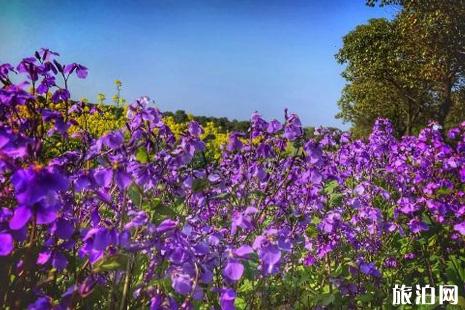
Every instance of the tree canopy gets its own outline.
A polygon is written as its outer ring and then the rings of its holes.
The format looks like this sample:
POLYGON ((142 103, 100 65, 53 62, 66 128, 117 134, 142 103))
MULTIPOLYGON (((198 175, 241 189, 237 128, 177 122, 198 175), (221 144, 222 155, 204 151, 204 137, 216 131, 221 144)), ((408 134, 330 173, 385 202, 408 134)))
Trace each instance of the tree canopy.
POLYGON ((402 4, 402 8, 392 20, 382 19, 373 19, 357 27, 343 38, 343 46, 336 55, 338 62, 346 66, 342 74, 347 82, 339 102, 340 112, 337 117, 352 123, 354 134, 366 135, 377 117, 385 117, 391 119, 395 125, 399 135, 412 133, 425 126, 429 120, 436 120, 442 125, 449 126, 458 120, 457 114, 463 114, 465 79, 465 0, 405 0, 401 1, 367 1, 368 5, 402 4))

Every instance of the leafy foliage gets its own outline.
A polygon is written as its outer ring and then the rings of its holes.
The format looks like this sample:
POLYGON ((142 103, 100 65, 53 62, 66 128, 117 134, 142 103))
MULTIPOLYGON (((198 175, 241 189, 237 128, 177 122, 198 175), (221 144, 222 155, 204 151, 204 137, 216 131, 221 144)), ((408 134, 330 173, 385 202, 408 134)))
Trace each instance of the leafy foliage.
MULTIPOLYGON (((336 56, 339 63, 347 65, 342 75, 348 81, 339 103, 341 111, 337 117, 353 123, 356 135, 366 135, 377 117, 388 117, 395 125, 398 135, 411 134, 426 126, 429 119, 436 119, 442 125, 453 126, 465 115, 461 114, 464 104, 462 93, 465 86, 465 52, 465 1, 446 1, 434 0, 422 1, 411 0, 403 2, 402 9, 393 20, 379 19, 370 20, 367 24, 358 26, 343 38, 344 44, 336 56)), ((391 1, 383 1, 382 4, 389 4, 391 1)))

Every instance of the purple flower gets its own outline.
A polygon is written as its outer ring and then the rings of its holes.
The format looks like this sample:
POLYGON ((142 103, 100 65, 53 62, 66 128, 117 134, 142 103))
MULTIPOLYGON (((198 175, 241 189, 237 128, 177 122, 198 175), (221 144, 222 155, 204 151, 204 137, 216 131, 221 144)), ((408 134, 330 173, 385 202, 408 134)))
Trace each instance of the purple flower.
POLYGON ((69 75, 76 71, 76 76, 77 74, 78 78, 83 79, 87 77, 88 71, 86 67, 82 65, 75 63, 71 63, 73 64, 66 65, 64 68, 64 73, 69 75))
POLYGON ((0 256, 5 256, 9 255, 12 251, 14 247, 14 243, 13 239, 11 235, 7 233, 0 233, 0 256))
POLYGON ((0 65, 0 79, 7 79, 8 76, 10 72, 14 72, 14 69, 12 65, 7 63, 0 65))
POLYGON ((56 221, 55 228, 55 232, 56 236, 64 240, 68 240, 73 235, 74 231, 74 225, 73 221, 61 218, 60 219, 56 221))
POLYGON ((422 231, 428 231, 429 229, 428 225, 423 222, 416 219, 413 219, 409 221, 408 225, 410 229, 413 233, 418 233, 422 231))
POLYGON ((232 219, 231 232, 233 234, 235 234, 237 230, 237 226, 245 230, 252 228, 252 215, 258 212, 257 208, 252 207, 248 207, 245 211, 241 212, 238 211, 234 212, 232 219))
POLYGON ((172 286, 175 291, 180 294, 185 295, 189 294, 191 292, 192 288, 192 277, 187 274, 180 273, 176 272, 173 272, 171 276, 172 286))
POLYGON ((251 129, 251 134, 250 134, 252 138, 258 137, 260 135, 266 130, 267 126, 267 122, 263 119, 259 113, 255 111, 256 112, 252 113, 250 129, 251 129))
POLYGON ((229 142, 227 146, 228 151, 232 152, 233 151, 237 151, 241 149, 243 145, 243 144, 239 139, 239 137, 242 135, 239 133, 235 133, 233 132, 229 137, 229 142))
POLYGON ((55 82, 55 77, 51 76, 47 76, 43 78, 41 82, 37 88, 37 93, 42 94, 46 94, 50 89, 51 88, 56 85, 55 82))
POLYGON ((34 303, 28 306, 28 310, 48 310, 52 309, 52 305, 50 297, 46 296, 45 297, 41 297, 37 299, 34 303))
POLYGON ((365 274, 370 275, 374 277, 380 277, 381 275, 379 271, 374 264, 375 263, 368 263, 362 262, 359 267, 360 267, 360 271, 365 274))
POLYGON ((15 188, 15 193, 19 206, 15 209, 14 214, 10 221, 10 228, 16 230, 21 229, 30 219, 34 215, 36 215, 38 224, 49 224, 55 220, 59 207, 57 199, 57 192, 64 190, 68 187, 68 181, 59 173, 51 168, 30 167, 29 169, 23 169, 18 171, 12 176, 11 180, 15 188))
POLYGON ((52 261, 52 266, 58 270, 59 271, 63 271, 66 267, 68 265, 68 261, 65 256, 61 253, 60 252, 56 252, 53 254, 52 261))
POLYGON ((304 260, 304 265, 307 266, 311 266, 315 264, 316 260, 314 256, 309 254, 309 255, 306 256, 304 260))
POLYGON ((227 264, 223 272, 223 275, 227 277, 229 279, 233 281, 237 281, 241 278, 244 271, 244 267, 238 260, 234 259, 230 259, 227 264))
POLYGON ((85 279, 80 285, 78 290, 80 295, 83 297, 85 297, 89 295, 93 290, 95 286, 98 282, 99 281, 98 277, 93 274, 91 274, 91 275, 85 278, 85 279))
POLYGON ((118 131, 120 130, 109 133, 101 138, 102 143, 111 149, 117 149, 121 147, 123 145, 124 141, 124 137, 121 131, 118 131))
POLYGON ((132 182, 131 175, 124 170, 123 168, 120 168, 115 170, 115 180, 118 187, 122 190, 126 189, 131 183, 132 182))
POLYGON ((307 159, 311 164, 315 164, 319 163, 322 159, 323 153, 320 147, 314 142, 310 140, 304 145, 304 149, 306 153, 307 157, 307 159))
POLYGON ((36 166, 34 166, 27 169, 22 169, 15 172, 11 178, 12 183, 15 188, 15 192, 18 203, 30 206, 51 195, 55 195, 59 191, 67 190, 68 184, 68 180, 52 167, 43 168, 36 166))
POLYGON ((172 219, 167 219, 163 221, 162 221, 158 227, 157 226, 156 230, 158 233, 164 233, 173 230, 177 227, 177 221, 171 220, 172 219))
POLYGON ((64 89, 59 89, 55 91, 52 96, 52 99, 54 103, 58 103, 60 101, 66 101, 70 98, 70 94, 68 90, 64 89))
POLYGON ((243 245, 233 251, 233 254, 237 256, 238 257, 242 257, 240 258, 246 257, 253 253, 253 248, 247 245, 243 245))
POLYGON ((143 211, 136 212, 132 211, 130 211, 128 215, 133 216, 130 222, 125 225, 125 229, 128 230, 139 227, 143 225, 148 221, 148 217, 146 213, 143 211))
POLYGON ((39 253, 36 264, 37 263, 39 265, 43 265, 47 263, 50 259, 52 255, 52 252, 50 251, 46 251, 44 252, 39 253))
POLYGON ((100 228, 95 231, 94 235, 93 244, 94 249, 98 251, 105 250, 112 242, 112 236, 110 232, 106 229, 104 228, 100 228))
POLYGON ((266 272, 269 273, 273 273, 274 271, 275 266, 280 262, 281 256, 281 252, 278 248, 278 247, 273 245, 269 245, 261 249, 259 256, 260 259, 264 266, 266 272))
POLYGON ((416 258, 416 254, 414 253, 408 253, 404 255, 404 259, 408 260, 412 260, 416 258))
POLYGON ((91 185, 91 181, 90 177, 86 174, 85 174, 78 176, 77 179, 76 178, 74 185, 76 191, 79 192, 90 187, 91 185))
POLYGON ((18 65, 16 68, 17 69, 19 73, 26 73, 31 81, 36 81, 38 80, 39 72, 39 66, 36 65, 37 61, 36 59, 32 57, 27 57, 29 58, 24 58, 18 65))
POLYGON ((4 154, 7 156, 14 158, 20 158, 24 157, 28 155, 28 148, 30 147, 31 141, 26 138, 16 134, 13 134, 9 131, 0 128, 0 154, 4 154))
POLYGON ((280 122, 274 119, 268 124, 267 131, 268 133, 273 134, 277 133, 278 131, 282 129, 282 126, 280 122))
POLYGON ((324 218, 321 222, 318 227, 324 232, 327 233, 332 233, 335 228, 339 225, 341 218, 341 217, 340 213, 331 211, 324 218))
POLYGON ((233 289, 229 288, 223 288, 222 290, 221 288, 220 305, 222 310, 233 310, 235 309, 234 302, 236 297, 236 293, 233 289))
POLYGON ((83 239, 92 249, 100 253, 106 249, 109 245, 115 242, 116 237, 114 233, 105 228, 93 228, 88 231, 83 239))
POLYGON ((384 265, 384 267, 393 269, 398 267, 398 263, 396 259, 393 257, 390 257, 386 258, 383 265, 384 265))
POLYGON ((177 304, 175 299, 169 296, 166 296, 157 292, 156 295, 151 298, 150 309, 151 310, 156 310, 167 309, 176 310, 180 308, 177 304))
POLYGON ((284 131, 284 137, 289 140, 292 141, 303 135, 303 132, 300 120, 297 115, 293 114, 291 114, 291 116, 287 118, 287 120, 284 131))
POLYGON ((95 181, 98 186, 105 187, 109 187, 111 184, 113 176, 113 172, 112 169, 108 168, 102 168, 94 170, 93 176, 95 181))
POLYGON ((13 217, 10 220, 9 225, 10 229, 16 230, 20 229, 24 226, 25 226, 32 216, 32 209, 26 206, 20 206, 15 209, 13 217))
POLYGON ((465 167, 462 167, 459 172, 459 174, 461 182, 465 182, 465 167))
POLYGON ((310 182, 312 182, 314 184, 320 184, 322 182, 323 176, 316 170, 312 169, 310 173, 310 182))
POLYGON ((192 136, 196 137, 200 136, 204 132, 202 128, 199 123, 195 121, 191 121, 188 126, 188 131, 192 136))
MULTIPOLYGON (((348 267, 352 277, 332 277, 328 280, 339 290, 343 299, 357 299, 368 290, 379 290, 386 281, 377 266, 394 270, 403 261, 416 259, 416 253, 397 255, 398 244, 407 244, 410 239, 433 227, 452 232, 447 244, 438 242, 431 245, 439 253, 456 256, 460 254, 465 233, 465 190, 465 122, 450 130, 447 139, 433 122, 417 136, 395 138, 393 125, 385 119, 378 119, 369 137, 353 140, 349 133, 323 128, 316 129, 314 137, 306 141, 292 142, 304 137, 302 125, 297 115, 285 113, 285 123, 264 120, 257 112, 253 113, 248 131, 230 133, 227 144, 221 147, 220 156, 205 161, 195 155, 205 150, 200 123, 192 121, 178 138, 164 122, 163 115, 146 97, 129 106, 124 126, 99 137, 86 130, 81 122, 91 115, 100 118, 108 108, 73 102, 68 113, 44 102, 45 94, 52 93, 52 102, 68 101, 72 94, 55 83, 57 75, 87 77, 87 68, 76 63, 65 65, 53 60, 54 52, 41 49, 34 57, 24 58, 17 67, 17 72, 26 74, 26 80, 14 84, 16 72, 10 64, 0 65, 0 78, 5 84, 0 90, 0 202, 0 255, 14 275, 29 274, 25 289, 33 294, 31 309, 71 308, 76 298, 87 297, 97 285, 103 290, 110 288, 109 274, 122 286, 124 282, 124 271, 107 272, 93 264, 112 262, 130 253, 135 255, 141 277, 134 289, 130 306, 148 304, 153 309, 170 309, 201 307, 204 293, 218 299, 222 309, 234 309, 237 282, 243 280, 246 264, 258 264, 256 279, 270 277, 280 271, 285 275, 296 262, 315 274, 326 260, 356 262, 348 267), (82 271, 77 283, 63 283, 58 286, 43 280, 55 269, 64 274, 82 271), (30 269, 28 256, 20 255, 34 238, 36 268, 30 269), (289 146, 303 144, 304 153, 289 154, 289 146), (135 180, 143 195, 127 190, 135 180), (159 281, 170 280, 171 289, 159 281), (29 227, 32 222, 49 226, 29 227), (74 126, 72 136, 68 136, 70 126, 74 126), (36 92, 29 91, 33 81, 36 92), (53 298, 43 295, 52 292, 53 298)), ((400 276, 411 278, 411 270, 403 268, 400 276)), ((28 301, 20 301, 19 307, 27 308, 28 301)))
POLYGON ((270 243, 270 242, 266 237, 262 236, 258 236, 254 241, 253 248, 257 251, 263 270, 266 274, 271 274, 277 271, 277 267, 281 259, 281 252, 278 246, 274 244, 270 243))
POLYGON ((454 230, 458 232, 463 235, 465 235, 465 220, 464 222, 457 224, 454 225, 454 230))
POLYGON ((76 70, 76 74, 80 79, 84 79, 86 78, 88 74, 88 70, 85 66, 78 64, 77 65, 76 70))
POLYGON ((59 53, 53 51, 47 48, 41 48, 37 53, 39 54, 40 58, 44 61, 49 61, 53 59, 54 57, 52 56, 59 56, 59 53))
POLYGON ((400 207, 399 209, 402 213, 407 214, 412 214, 420 209, 419 208, 415 203, 416 202, 411 201, 411 199, 405 197, 398 199, 398 203, 400 207))

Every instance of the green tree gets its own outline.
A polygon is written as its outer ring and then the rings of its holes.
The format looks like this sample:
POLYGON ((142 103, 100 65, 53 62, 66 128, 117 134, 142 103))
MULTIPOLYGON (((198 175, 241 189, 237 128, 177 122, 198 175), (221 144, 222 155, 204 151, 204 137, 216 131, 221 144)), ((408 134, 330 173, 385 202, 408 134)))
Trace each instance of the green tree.
MULTIPOLYGON (((393 20, 381 19, 372 19, 367 24, 359 25, 343 38, 343 46, 336 55, 338 62, 346 65, 342 75, 347 82, 339 102, 340 112, 337 117, 352 123, 354 134, 363 135, 368 133, 375 119, 379 117, 390 118, 396 126, 399 135, 412 133, 425 125, 429 119, 436 119, 443 125, 453 122, 450 116, 456 112, 465 110, 459 106, 463 104, 462 96, 456 95, 464 89, 465 4, 465 0, 404 0, 402 9, 393 20)), ((401 4, 399 1, 367 1, 369 5, 401 4)))
POLYGON ((454 102, 454 93, 461 92, 465 85, 465 0, 405 0, 403 9, 397 19, 398 27, 406 55, 414 62, 418 64, 419 70, 418 79, 425 79, 431 86, 430 90, 438 104, 438 109, 436 118, 442 125, 446 124, 455 105, 461 102, 454 102))
POLYGON ((366 0, 366 4, 369 6, 374 6, 379 3, 380 6, 388 5, 393 4, 398 5, 402 5, 404 1, 402 0, 379 0, 381 1, 375 0, 366 0))
POLYGON ((429 85, 423 81, 416 79, 419 69, 416 63, 405 58, 402 42, 397 31, 396 22, 383 19, 372 19, 366 24, 357 26, 355 30, 346 35, 343 39, 343 46, 336 56, 339 63, 347 65, 342 75, 348 82, 344 88, 339 104, 341 112, 336 116, 350 122, 354 125, 354 132, 359 135, 367 134, 376 118, 383 117, 391 119, 395 124, 399 134, 412 133, 413 129, 428 116, 429 94, 429 85))

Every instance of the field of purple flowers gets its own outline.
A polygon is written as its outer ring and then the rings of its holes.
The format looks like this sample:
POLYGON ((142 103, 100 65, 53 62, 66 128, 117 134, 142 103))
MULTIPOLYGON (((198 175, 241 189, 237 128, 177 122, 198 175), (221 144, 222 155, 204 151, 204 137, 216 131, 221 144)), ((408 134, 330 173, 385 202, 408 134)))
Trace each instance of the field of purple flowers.
POLYGON ((425 285, 456 284, 459 288, 459 304, 464 304, 465 259, 465 125, 445 131, 433 123, 417 136, 394 137, 390 121, 379 119, 367 140, 352 140, 350 133, 318 129, 314 138, 305 139, 298 116, 286 113, 284 121, 266 121, 255 112, 248 131, 231 133, 218 161, 206 160, 201 126, 193 121, 178 140, 146 97, 129 105, 126 126, 100 137, 94 137, 84 130, 68 130, 77 125, 74 119, 92 109, 88 104, 71 100, 68 85, 72 77, 86 78, 87 68, 78 64, 60 64, 56 53, 44 49, 14 65, 0 64, 0 304, 9 309, 140 309, 235 309, 390 308, 394 284, 425 285))

